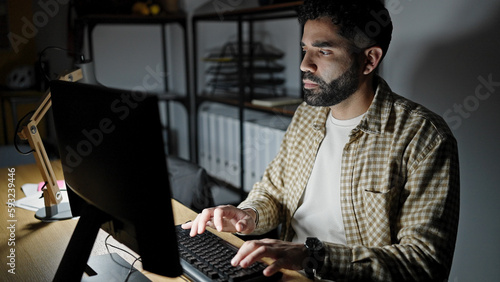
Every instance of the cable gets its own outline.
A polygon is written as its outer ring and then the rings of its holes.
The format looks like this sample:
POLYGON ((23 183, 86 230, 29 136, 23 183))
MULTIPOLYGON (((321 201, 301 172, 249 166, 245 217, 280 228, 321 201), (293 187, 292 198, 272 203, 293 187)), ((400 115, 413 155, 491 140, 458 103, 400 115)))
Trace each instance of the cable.
MULTIPOLYGON (((128 254, 134 258, 134 260, 130 267, 129 266, 129 271, 124 281, 127 282, 134 271, 134 264, 138 261, 142 261, 141 257, 137 257, 131 253, 124 249, 113 245, 107 242, 110 237, 112 237, 112 235, 108 235, 105 240, 105 245, 108 252, 111 256, 111 253, 108 247, 108 246, 122 251, 128 254)), ((179 277, 185 281, 191 282, 187 278, 182 275, 180 276, 179 277)), ((126 266, 121 265, 121 266, 125 268, 126 266)), ((118 262, 115 261, 116 263, 120 265, 118 262)), ((113 260, 112 256, 111 257, 113 260)))
POLYGON ((109 246, 124 252, 128 254, 134 258, 135 259, 139 259, 141 262, 141 258, 136 257, 135 255, 128 251, 124 249, 117 246, 111 244, 107 242, 108 238, 112 236, 110 235, 108 235, 105 240, 105 245, 107 249, 108 253, 111 253, 108 247, 109 246))
POLYGON ((129 271, 125 279, 125 282, 127 282, 129 279, 132 273, 135 271, 133 267, 135 263, 139 260, 140 260, 140 257, 139 257, 135 258, 135 259, 131 265, 129 269, 129 271))
POLYGON ((18 141, 18 135, 20 127, 24 120, 29 116, 33 115, 36 112, 34 111, 30 111, 24 116, 20 119, 16 126, 16 130, 14 136, 14 143, 13 141, 16 150, 21 154, 23 155, 27 155, 35 151, 32 148, 30 151, 26 152, 22 152, 19 147, 18 144, 17 139, 18 141))
MULTIPOLYGON (((127 282, 133 272, 137 270, 134 270, 134 264, 138 261, 142 261, 141 257, 137 257, 130 252, 124 249, 114 245, 108 243, 108 239, 112 236, 110 235, 108 235, 105 240, 105 245, 108 252, 111 256, 111 253, 109 249, 109 247, 112 247, 119 250, 124 252, 128 254, 134 258, 134 260, 132 264, 130 265, 128 274, 127 275, 124 281, 127 282)), ((118 264, 125 268, 128 266, 126 266, 122 265, 115 261, 118 264)), ((113 260, 112 256, 111 257, 113 260)))

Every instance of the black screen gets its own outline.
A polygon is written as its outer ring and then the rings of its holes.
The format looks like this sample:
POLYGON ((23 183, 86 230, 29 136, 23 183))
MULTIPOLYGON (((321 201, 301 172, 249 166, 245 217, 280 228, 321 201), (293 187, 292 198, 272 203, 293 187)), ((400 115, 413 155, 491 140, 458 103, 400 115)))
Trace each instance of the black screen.
POLYGON ((95 207, 109 218, 104 218, 102 227, 117 239, 135 251, 141 256, 144 269, 158 274, 172 277, 179 276, 182 272, 178 255, 171 202, 171 195, 157 97, 143 92, 121 90, 86 84, 58 81, 52 81, 51 86, 53 115, 61 161, 67 186, 71 192, 70 203, 73 215, 80 215, 87 206, 95 207))

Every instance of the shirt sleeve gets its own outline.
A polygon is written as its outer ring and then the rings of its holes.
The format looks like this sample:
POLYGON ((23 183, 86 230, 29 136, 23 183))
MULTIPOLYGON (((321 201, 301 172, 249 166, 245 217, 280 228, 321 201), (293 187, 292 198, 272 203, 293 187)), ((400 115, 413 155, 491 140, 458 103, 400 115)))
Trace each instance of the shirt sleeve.
POLYGON ((283 168, 281 159, 286 146, 282 143, 280 151, 274 160, 270 164, 264 173, 263 177, 260 182, 255 183, 247 198, 237 206, 241 209, 250 208, 255 209, 259 219, 256 228, 252 234, 257 235, 264 234, 277 227, 280 223, 282 216, 282 207, 283 205, 282 198, 283 187, 279 180, 281 176, 283 168))
POLYGON ((301 195, 299 191, 301 185, 292 178, 301 173, 298 173, 296 167, 299 151, 306 151, 309 149, 302 146, 297 146, 297 143, 304 139, 304 128, 317 114, 303 103, 296 111, 282 141, 278 154, 268 166, 265 171, 262 179, 254 185, 248 196, 238 207, 241 208, 253 208, 257 210, 259 215, 259 221, 253 234, 263 234, 275 228, 282 223, 286 223, 294 208, 290 201, 291 198, 295 199, 301 195))

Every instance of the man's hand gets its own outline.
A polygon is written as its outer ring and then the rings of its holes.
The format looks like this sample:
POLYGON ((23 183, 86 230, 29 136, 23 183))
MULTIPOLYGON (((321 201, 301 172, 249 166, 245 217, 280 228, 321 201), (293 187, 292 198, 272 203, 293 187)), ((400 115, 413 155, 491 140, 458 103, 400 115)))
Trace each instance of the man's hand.
POLYGON ((250 241, 245 242, 234 257, 231 262, 233 266, 239 266, 246 268, 262 258, 267 257, 276 260, 264 270, 264 276, 270 276, 277 272, 281 269, 300 270, 304 268, 304 263, 308 256, 308 252, 304 244, 294 243, 271 239, 262 239, 264 240, 250 241))
POLYGON ((207 226, 217 229, 220 232, 238 232, 244 234, 249 234, 254 231, 256 214, 252 209, 248 209, 242 210, 230 205, 223 206, 219 206, 214 208, 209 208, 205 209, 198 215, 194 221, 186 223, 182 225, 182 229, 191 229, 190 236, 194 236, 205 232, 207 226))

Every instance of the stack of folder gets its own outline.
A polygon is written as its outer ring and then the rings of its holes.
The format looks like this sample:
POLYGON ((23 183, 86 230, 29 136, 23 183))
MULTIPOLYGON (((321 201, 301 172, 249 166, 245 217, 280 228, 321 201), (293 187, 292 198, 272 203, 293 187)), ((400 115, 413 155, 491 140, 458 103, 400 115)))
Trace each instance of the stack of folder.
POLYGON ((209 174, 237 188, 241 188, 241 176, 242 170, 244 175, 243 189, 248 192, 252 187, 254 183, 260 180, 267 166, 277 154, 287 128, 292 118, 277 115, 248 110, 244 112, 243 134, 244 138, 242 144, 240 138, 240 127, 239 112, 237 108, 229 106, 211 104, 210 106, 202 107, 199 114, 199 153, 200 165, 206 169, 209 174), (241 166, 241 152, 243 152, 243 170, 241 166))

